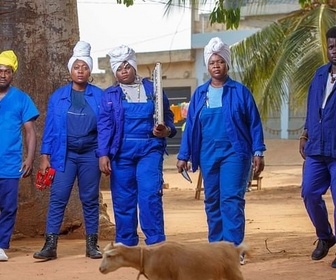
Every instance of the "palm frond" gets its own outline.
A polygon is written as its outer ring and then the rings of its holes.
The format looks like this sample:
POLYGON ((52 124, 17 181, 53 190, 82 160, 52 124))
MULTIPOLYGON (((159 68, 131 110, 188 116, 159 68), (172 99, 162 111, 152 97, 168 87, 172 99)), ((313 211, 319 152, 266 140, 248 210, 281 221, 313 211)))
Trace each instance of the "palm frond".
POLYGON ((326 46, 325 33, 332 26, 336 24, 336 10, 326 5, 322 5, 313 10, 304 10, 296 11, 231 47, 233 68, 238 69, 241 81, 250 88, 254 95, 262 118, 265 120, 271 111, 279 111, 283 102, 288 101, 289 94, 293 94, 297 104, 303 103, 306 98, 308 87, 317 67, 327 62, 326 53, 326 46))

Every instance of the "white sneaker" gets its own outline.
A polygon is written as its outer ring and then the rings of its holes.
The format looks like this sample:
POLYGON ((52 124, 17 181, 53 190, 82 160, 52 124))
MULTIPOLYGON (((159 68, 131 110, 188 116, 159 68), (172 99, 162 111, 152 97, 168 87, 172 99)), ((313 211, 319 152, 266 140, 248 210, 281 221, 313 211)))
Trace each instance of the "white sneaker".
POLYGON ((2 248, 0 248, 0 261, 8 261, 8 256, 7 256, 2 248))

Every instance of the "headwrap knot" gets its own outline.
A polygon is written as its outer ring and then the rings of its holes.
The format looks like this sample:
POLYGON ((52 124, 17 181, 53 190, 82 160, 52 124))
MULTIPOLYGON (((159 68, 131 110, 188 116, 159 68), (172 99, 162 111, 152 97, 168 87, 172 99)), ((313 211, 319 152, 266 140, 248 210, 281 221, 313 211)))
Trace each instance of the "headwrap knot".
POLYGON ((18 61, 17 57, 14 52, 15 51, 9 50, 5 50, 7 51, 3 51, 0 55, 0 65, 3 65, 8 66, 12 68, 13 72, 17 72, 16 71, 18 67, 18 61))
POLYGON ((108 53, 110 60, 111 68, 115 76, 118 68, 122 63, 126 61, 137 71, 137 64, 136 60, 135 51, 131 48, 127 46, 123 45, 122 45, 115 48, 108 53))
POLYGON ((90 72, 92 72, 93 66, 93 60, 91 56, 90 57, 91 46, 90 44, 84 41, 78 41, 73 50, 73 55, 70 59, 68 63, 68 69, 70 73, 74 62, 77 60, 81 60, 85 62, 88 66, 90 70, 90 72))
POLYGON ((216 54, 221 56, 226 62, 228 66, 231 66, 231 56, 230 49, 228 45, 222 42, 222 40, 218 37, 213 37, 205 47, 204 50, 204 58, 206 67, 208 67, 208 63, 211 56, 211 55, 216 54))

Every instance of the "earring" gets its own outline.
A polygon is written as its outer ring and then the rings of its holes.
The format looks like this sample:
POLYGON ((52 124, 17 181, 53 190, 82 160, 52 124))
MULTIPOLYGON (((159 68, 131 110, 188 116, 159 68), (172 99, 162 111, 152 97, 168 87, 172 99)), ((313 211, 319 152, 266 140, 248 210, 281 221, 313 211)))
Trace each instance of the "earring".
POLYGON ((92 83, 94 79, 91 75, 88 80, 89 83, 92 83))

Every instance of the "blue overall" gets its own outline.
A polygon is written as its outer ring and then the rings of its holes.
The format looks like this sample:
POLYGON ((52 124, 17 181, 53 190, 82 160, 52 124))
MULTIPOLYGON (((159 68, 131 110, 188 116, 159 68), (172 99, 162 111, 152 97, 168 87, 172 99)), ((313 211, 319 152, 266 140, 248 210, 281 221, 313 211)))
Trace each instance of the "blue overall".
POLYGON ((223 107, 211 108, 204 106, 200 115, 202 142, 201 141, 200 160, 200 167, 204 181, 205 209, 207 215, 208 231, 208 238, 209 242, 222 241, 228 241, 238 245, 243 241, 245 229, 245 215, 244 213, 245 201, 244 197, 250 168, 251 159, 239 157, 235 152, 229 139, 223 123, 223 107))
POLYGON ((17 210, 18 204, 19 180, 18 178, 5 178, 7 179, 0 178, 0 248, 4 249, 8 249, 10 246, 10 242, 12 234, 14 229, 17 210))
POLYGON ((99 221, 99 192, 100 172, 98 159, 95 152, 97 148, 97 120, 96 115, 90 105, 85 101, 83 93, 72 90, 71 95, 72 104, 69 109, 67 115, 67 151, 64 171, 57 170, 51 189, 46 231, 49 234, 59 234, 63 219, 65 210, 76 178, 78 179, 79 196, 82 204, 86 235, 98 233, 99 221))
POLYGON ((316 234, 319 239, 328 240, 334 235, 336 223, 336 210, 333 211, 333 226, 330 224, 328 210, 323 196, 330 189, 332 197, 334 208, 336 207, 336 131, 335 127, 336 119, 336 84, 334 85, 330 94, 324 107, 322 106, 324 99, 328 78, 332 65, 330 62, 317 69, 309 88, 307 104, 307 114, 304 128, 308 131, 308 140, 305 145, 304 150, 306 157, 303 171, 302 188, 302 195, 307 212, 315 228, 316 234))
POLYGON ((112 167, 111 182, 111 190, 115 221, 116 225, 116 242, 120 242, 129 246, 133 246, 137 245, 139 241, 139 237, 137 233, 138 221, 138 206, 139 208, 139 219, 141 228, 146 238, 145 240, 146 244, 154 244, 165 240, 163 213, 162 193, 163 173, 162 175, 163 157, 164 149, 165 145, 164 138, 157 138, 152 135, 154 104, 152 100, 142 103, 129 103, 123 99, 122 104, 125 110, 124 133, 120 149, 111 162, 112 167))
MULTIPOLYGON (((327 192, 329 188, 332 196, 333 204, 336 205, 336 159, 331 157, 316 155, 318 156, 307 156, 305 162, 303 173, 302 195, 307 212, 315 228, 317 237, 323 240, 329 240, 333 235, 333 229, 329 221, 329 217, 327 207, 323 197, 327 192)), ((336 214, 334 210, 334 216, 333 225, 336 226, 336 214)))
POLYGON ((9 90, 6 94, 0 101, 0 129, 1 133, 0 146, 0 248, 4 249, 8 249, 10 245, 10 241, 14 228, 18 205, 19 185, 22 174, 22 170, 20 170, 22 163, 23 150, 22 135, 22 127, 26 122, 37 119, 39 115, 38 110, 30 97, 18 88, 11 86, 9 90))

